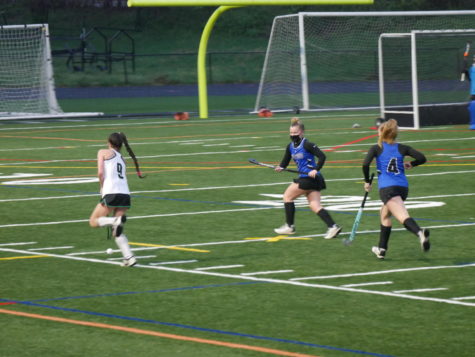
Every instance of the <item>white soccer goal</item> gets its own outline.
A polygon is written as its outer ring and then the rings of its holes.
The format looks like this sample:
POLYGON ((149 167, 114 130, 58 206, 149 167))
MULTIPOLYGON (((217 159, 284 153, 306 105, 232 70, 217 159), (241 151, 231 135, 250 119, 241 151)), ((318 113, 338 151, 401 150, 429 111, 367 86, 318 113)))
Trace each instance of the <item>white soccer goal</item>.
POLYGON ((380 106, 380 117, 397 119, 400 126, 413 129, 419 129, 423 122, 427 125, 434 124, 442 124, 449 121, 438 118, 449 115, 452 117, 460 115, 464 118, 469 114, 466 109, 469 94, 468 84, 460 81, 460 74, 461 70, 458 53, 453 51, 454 48, 459 50, 475 39, 475 29, 461 29, 449 30, 414 30, 408 33, 385 33, 380 35, 378 43, 378 55, 380 106))
POLYGON ((64 113, 58 104, 55 93, 48 25, 44 24, 30 24, 28 25, 16 25, 0 26, 0 120, 66 117, 75 117, 98 116, 103 113, 64 113))
MULTIPOLYGON (((369 108, 379 112, 378 47, 379 36, 384 33, 409 33, 414 30, 455 30, 472 28, 475 23, 475 10, 461 11, 368 12, 307 12, 275 17, 273 24, 265 59, 254 111, 264 107, 276 111, 287 111, 300 110, 307 111, 369 108)), ((449 58, 442 72, 434 71, 432 81, 454 80, 468 92, 468 83, 460 83, 460 75, 465 44, 464 39, 462 42, 454 41, 432 53, 433 60, 440 56, 440 50, 444 51, 444 58, 449 58)), ((427 68, 431 68, 431 50, 427 49, 428 57, 421 63, 427 68)), ((386 98, 390 98, 392 88, 386 87, 386 98)), ((436 93, 439 89, 434 85, 431 92, 436 93)), ((410 82, 410 65, 406 72, 410 82)), ((400 61, 405 61, 407 57, 402 56, 400 61)), ((393 62, 399 60, 396 55, 393 62)))

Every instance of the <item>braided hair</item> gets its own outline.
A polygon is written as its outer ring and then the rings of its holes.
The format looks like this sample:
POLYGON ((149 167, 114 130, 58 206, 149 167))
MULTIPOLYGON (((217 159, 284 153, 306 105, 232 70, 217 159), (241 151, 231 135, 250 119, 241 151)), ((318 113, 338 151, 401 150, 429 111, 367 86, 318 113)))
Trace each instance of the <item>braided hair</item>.
POLYGON ((127 151, 132 159, 134 163, 137 174, 139 178, 143 178, 146 176, 141 173, 139 166, 138 161, 134 153, 129 145, 128 141, 124 133, 120 132, 116 132, 111 134, 110 135, 108 139, 108 140, 112 147, 113 147, 118 150, 119 152, 122 147, 124 144, 127 151))

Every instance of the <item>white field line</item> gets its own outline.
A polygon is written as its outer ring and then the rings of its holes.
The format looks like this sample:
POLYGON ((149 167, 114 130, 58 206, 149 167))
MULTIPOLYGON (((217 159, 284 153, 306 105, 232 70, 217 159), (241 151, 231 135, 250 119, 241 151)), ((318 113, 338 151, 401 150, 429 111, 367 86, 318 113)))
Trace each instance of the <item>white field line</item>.
POLYGON ((410 268, 405 268, 389 270, 358 273, 341 274, 333 275, 317 276, 307 277, 295 278, 289 279, 293 281, 316 280, 331 279, 353 277, 368 276, 386 274, 399 273, 417 271, 433 270, 448 269, 456 269, 468 267, 475 267, 475 262, 470 264, 459 265, 441 266, 418 267, 410 268))
POLYGON ((26 245, 30 245, 37 244, 37 242, 20 242, 16 243, 6 243, 0 244, 0 247, 7 246, 11 246, 26 245))
MULTIPOLYGON (((399 294, 391 292, 359 289, 348 287, 335 286, 319 284, 313 284, 287 280, 282 280, 265 278, 261 278, 254 276, 248 276, 227 274, 207 271, 189 270, 163 266, 137 264, 135 268, 155 269, 174 272, 192 274, 203 275, 226 278, 269 283, 281 284, 304 287, 316 288, 356 293, 386 296, 413 300, 434 302, 455 305, 475 307, 475 303, 461 301, 449 299, 444 299, 429 297, 424 297, 413 295, 399 294)), ((106 264, 120 265, 121 263, 117 262, 86 258, 75 257, 64 255, 59 255, 48 253, 43 254, 52 257, 87 262, 101 263, 106 264)), ((37 254, 32 252, 6 248, 0 248, 0 251, 9 252, 20 254, 37 254)))
POLYGON ((475 300, 475 296, 467 296, 463 297, 457 297, 451 299, 453 300, 475 300))
POLYGON ((426 292, 437 291, 448 290, 448 288, 421 288, 417 289, 401 290, 393 291, 395 293, 409 293, 426 292))
POLYGON ((245 266, 241 264, 237 264, 236 265, 232 265, 214 266, 198 268, 194 269, 200 271, 209 270, 213 270, 228 269, 242 267, 244 267, 245 266))
POLYGON ((239 275, 248 276, 265 275, 273 274, 286 273, 290 273, 294 271, 292 270, 279 270, 275 271, 268 271, 256 272, 242 273, 239 275))
MULTIPOLYGON (((399 294, 391 292, 357 289, 349 287, 333 286, 329 285, 304 283, 288 280, 284 280, 260 278, 253 276, 247 276, 226 274, 206 271, 190 270, 161 266, 136 264, 135 268, 155 269, 183 273, 194 274, 228 278, 235 279, 256 281, 270 283, 283 284, 295 286, 317 288, 341 291, 367 294, 387 296, 422 301, 427 301, 457 305, 475 307, 475 303, 461 301, 449 299, 443 299, 428 297, 423 297, 411 295, 399 294)), ((51 257, 87 262, 90 262, 108 264, 120 265, 122 263, 95 259, 75 257, 64 255, 59 255, 48 253, 44 254, 51 257)), ((11 252, 19 254, 37 254, 27 251, 5 248, 0 248, 0 251, 11 252)), ((466 266, 457 266, 461 268, 466 266)))
MULTIPOLYGON (((156 255, 149 255, 147 256, 135 256, 135 258, 140 259, 149 259, 156 258, 156 255)), ((114 261, 120 260, 121 262, 124 258, 122 257, 119 257, 115 258, 107 258, 107 260, 114 261)))
POLYGON ((31 248, 28 250, 32 251, 36 251, 53 250, 70 249, 76 248, 73 246, 60 246, 58 247, 53 247, 35 248, 31 248))
POLYGON ((393 284, 393 282, 391 281, 382 281, 380 282, 371 282, 355 284, 351 284, 341 285, 343 287, 356 287, 363 286, 380 285, 386 285, 393 284))

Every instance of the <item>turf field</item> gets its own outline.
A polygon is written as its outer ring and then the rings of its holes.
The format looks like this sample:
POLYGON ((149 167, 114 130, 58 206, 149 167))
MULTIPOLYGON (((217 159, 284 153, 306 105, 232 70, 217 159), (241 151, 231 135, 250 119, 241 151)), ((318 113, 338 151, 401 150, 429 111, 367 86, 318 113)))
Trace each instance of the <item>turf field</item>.
POLYGON ((248 158, 278 164, 288 140, 289 115, 280 115, 264 119, 253 116, 216 117, 205 120, 174 121, 170 118, 0 123, 0 269, 2 278, 0 298, 0 356, 237 356, 472 356, 475 348, 475 140, 475 133, 464 126, 431 127, 422 130, 400 132, 400 140, 426 153, 429 163, 408 172, 410 184, 409 210, 420 225, 431 229, 432 250, 423 254, 417 239, 395 222, 386 259, 381 262, 370 251, 377 242, 379 229, 378 211, 380 203, 375 189, 371 194, 354 244, 344 246, 363 195, 361 163, 366 150, 375 142, 374 115, 334 113, 302 117, 307 127, 306 136, 326 151, 327 161, 323 169, 328 188, 323 193, 323 203, 344 231, 337 239, 323 240, 326 226, 299 200, 296 217, 296 235, 279 237, 272 230, 285 222, 280 197, 295 175, 249 164, 248 158), (98 149, 105 147, 106 139, 112 131, 125 131, 147 177, 141 181, 134 173, 129 159, 128 178, 134 201, 124 230, 139 261, 135 268, 120 267, 120 254, 105 230, 88 227, 88 218, 99 197, 95 158, 98 149))

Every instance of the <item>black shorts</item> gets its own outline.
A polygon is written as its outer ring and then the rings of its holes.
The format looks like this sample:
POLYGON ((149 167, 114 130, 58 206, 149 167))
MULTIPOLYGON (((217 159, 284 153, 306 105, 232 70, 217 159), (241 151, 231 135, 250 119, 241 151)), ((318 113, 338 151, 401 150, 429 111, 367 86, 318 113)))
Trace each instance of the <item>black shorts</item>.
POLYGON ((326 189, 326 185, 323 176, 319 175, 317 175, 315 179, 310 177, 300 177, 293 180, 293 182, 298 184, 299 185, 299 189, 306 190, 320 191, 326 189))
POLYGON ((380 198, 383 203, 386 204, 391 198, 399 196, 401 197, 404 202, 408 196, 408 187, 396 186, 390 186, 380 189, 379 192, 380 198))
POLYGON ((130 208, 131 204, 131 202, 130 195, 126 194, 106 194, 105 196, 101 198, 100 203, 105 206, 110 207, 130 208))

